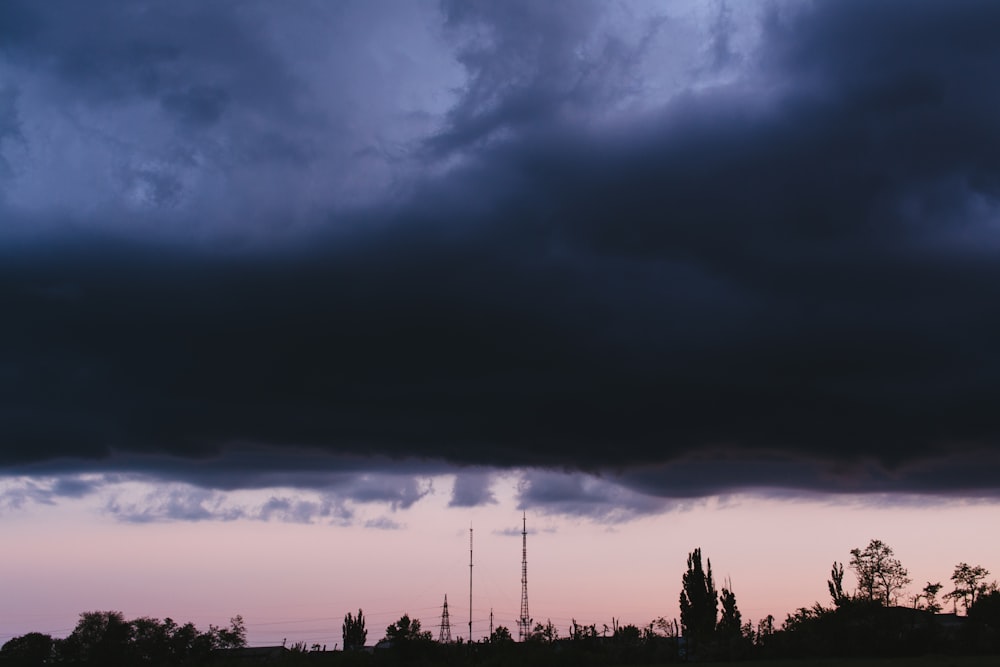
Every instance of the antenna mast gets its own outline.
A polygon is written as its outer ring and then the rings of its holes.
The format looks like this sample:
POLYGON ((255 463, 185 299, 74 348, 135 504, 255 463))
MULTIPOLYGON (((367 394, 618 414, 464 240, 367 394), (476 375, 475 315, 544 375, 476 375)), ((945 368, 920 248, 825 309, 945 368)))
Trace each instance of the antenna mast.
POLYGON ((531 620, 529 615, 528 602, 527 577, 526 536, 526 513, 523 513, 522 519, 523 523, 522 534, 522 575, 521 579, 522 587, 521 605, 520 618, 518 619, 519 635, 519 641, 526 641, 530 635, 530 626, 531 620))
POLYGON ((471 644, 473 640, 472 633, 472 588, 473 580, 472 576, 473 570, 473 530, 470 524, 470 559, 469 566, 470 570, 469 605, 469 643, 471 644))

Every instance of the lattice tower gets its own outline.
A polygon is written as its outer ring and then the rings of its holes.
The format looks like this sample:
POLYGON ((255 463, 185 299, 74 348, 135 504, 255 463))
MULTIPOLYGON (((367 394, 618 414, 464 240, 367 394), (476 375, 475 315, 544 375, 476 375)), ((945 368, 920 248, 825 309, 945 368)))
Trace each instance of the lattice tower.
POLYGON ((522 578, 521 576, 522 590, 520 616, 518 620, 519 636, 519 641, 526 641, 530 635, 531 627, 531 621, 528 604, 527 573, 526 540, 526 514, 523 514, 522 519, 523 523, 522 532, 522 578))
POLYGON ((444 643, 450 643, 452 640, 450 624, 450 620, 447 597, 445 593, 442 611, 438 642, 444 643))

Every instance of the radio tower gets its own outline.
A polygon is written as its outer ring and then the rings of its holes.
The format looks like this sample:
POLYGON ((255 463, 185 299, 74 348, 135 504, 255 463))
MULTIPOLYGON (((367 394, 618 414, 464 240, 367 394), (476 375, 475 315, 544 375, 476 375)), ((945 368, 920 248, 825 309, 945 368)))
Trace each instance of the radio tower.
POLYGON ((441 643, 449 643, 452 641, 450 625, 450 621, 447 598, 445 593, 440 626, 439 636, 438 641, 441 643))
POLYGON ((528 601, 527 578, 526 539, 527 534, 526 529, 526 514, 523 512, 522 545, 522 578, 521 576, 522 589, 520 618, 518 619, 519 635, 519 641, 526 641, 530 635, 530 626, 531 620, 529 614, 528 601))
POLYGON ((470 646, 473 641, 472 632, 472 602, 473 604, 472 588, 473 580, 472 576, 473 572, 473 529, 470 524, 470 559, 469 563, 470 575, 469 600, 469 620, 468 624, 469 628, 469 639, 468 639, 470 646))

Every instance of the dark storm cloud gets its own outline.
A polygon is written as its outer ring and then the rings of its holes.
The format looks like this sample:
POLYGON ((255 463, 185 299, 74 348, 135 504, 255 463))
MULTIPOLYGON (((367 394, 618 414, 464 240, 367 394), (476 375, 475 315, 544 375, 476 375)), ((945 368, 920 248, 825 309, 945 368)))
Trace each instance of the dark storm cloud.
POLYGON ((306 524, 316 522, 321 522, 344 526, 350 525, 355 516, 353 509, 345 502, 346 498, 327 494, 317 499, 293 496, 273 496, 260 506, 244 512, 246 518, 264 521, 279 521, 306 524))
MULTIPOLYGON (((8 322, 0 331, 0 418, 4 466, 113 465, 121 456, 167 460, 182 479, 248 445, 263 453, 228 483, 258 485, 269 461, 288 457, 278 474, 312 473, 316 454, 619 471, 621 483, 652 496, 685 496, 760 486, 837 491, 995 491, 1000 421, 994 406, 1000 373, 1000 277, 997 197, 1000 190, 1000 94, 990 84, 1000 63, 1000 7, 994 3, 822 2, 769 10, 762 15, 760 44, 750 59, 737 58, 724 38, 730 19, 716 20, 710 58, 718 67, 743 66, 732 81, 691 89, 654 108, 618 109, 615 102, 644 92, 627 79, 661 23, 649 22, 627 42, 606 37, 597 26, 601 6, 447 5, 446 27, 490 35, 483 43, 458 41, 468 80, 439 133, 425 142, 429 175, 405 199, 339 216, 335 230, 281 242, 269 250, 146 241, 83 230, 0 248, 0 295, 8 322)), ((219 55, 226 84, 157 73, 172 51, 155 49, 104 81, 88 76, 122 57, 111 45, 73 69, 67 51, 49 63, 68 81, 110 101, 120 94, 149 94, 186 126, 210 126, 253 101, 237 56, 219 55)), ((521 502, 573 508, 637 503, 608 491, 540 477, 525 488, 521 502)), ((5 29, 13 51, 29 57, 48 25, 43 18, 5 29)), ((354 490, 405 508, 425 491, 415 484, 354 490)), ((263 72, 270 89, 292 84, 280 66, 263 72)), ((170 179, 150 185, 153 199, 175 198, 170 179)), ((198 506, 178 505, 166 513, 198 515, 198 506)))
POLYGON ((164 488, 148 494, 141 500, 122 500, 115 498, 108 501, 104 509, 106 513, 128 523, 156 523, 170 521, 180 521, 191 522, 211 520, 216 521, 231 521, 247 518, 245 510, 238 507, 224 507, 221 495, 211 491, 174 488, 164 488))
POLYGON ((402 490, 412 498, 415 494, 410 490, 420 483, 415 480, 450 472, 452 467, 441 461, 392 460, 376 456, 331 456, 329 451, 285 446, 280 448, 233 445, 214 456, 180 458, 167 454, 154 454, 118 451, 113 458, 41 460, 33 463, 15 465, 12 469, 25 476, 70 475, 82 471, 94 474, 110 471, 125 479, 154 469, 161 480, 183 482, 204 489, 224 490, 284 488, 348 493, 357 488, 359 495, 389 502, 403 500, 402 490))
POLYGON ((495 504, 497 501, 491 488, 494 480, 492 474, 480 472, 471 472, 462 470, 456 474, 451 499, 449 503, 449 507, 473 507, 488 504, 495 504))
POLYGON ((381 503, 387 503, 393 511, 400 509, 407 509, 415 503, 428 495, 432 490, 429 484, 422 484, 414 478, 389 478, 382 476, 364 476, 353 484, 348 493, 355 502, 368 503, 376 502, 381 503))
MULTIPOLYGON (((321 491, 283 490, 262 501, 258 498, 181 483, 165 483, 156 477, 133 475, 125 478, 94 483, 88 492, 100 491, 105 513, 121 521, 132 523, 215 520, 230 521, 235 520, 278 521, 289 523, 322 523, 345 526, 350 525, 357 519, 356 509, 363 505, 383 506, 394 512, 400 509, 407 509, 430 492, 426 487, 418 489, 416 481, 393 477, 382 479, 377 475, 368 475, 355 483, 321 491), (132 482, 131 488, 120 483, 132 482)), ((28 500, 53 505, 56 499, 50 494, 46 496, 25 496, 26 492, 35 492, 42 487, 34 482, 10 488, 0 496, 0 503, 11 508, 19 508, 28 500)), ((369 528, 370 519, 362 524, 369 528)))
POLYGON ((3 193, 3 179, 12 175, 12 168, 11 161, 6 154, 12 149, 13 145, 21 140, 20 127, 21 123, 17 107, 17 90, 8 86, 1 86, 0 91, 0 197, 3 193))
POLYGON ((734 51, 732 44, 732 35, 735 27, 731 9, 725 1, 717 5, 715 18, 712 22, 710 36, 711 68, 717 70, 724 69, 737 63, 740 59, 739 54, 734 51))
MULTIPOLYGON (((318 516, 323 517, 329 516, 332 509, 328 503, 321 503, 305 500, 280 497, 272 497, 261 507, 260 517, 265 520, 275 518, 298 523, 308 523, 318 516)), ((345 518, 350 519, 351 513, 345 510, 341 513, 346 514, 345 518)))
POLYGON ((586 517, 608 523, 616 523, 633 519, 645 515, 661 513, 677 505, 651 495, 635 492, 623 485, 588 475, 535 471, 529 471, 519 483, 518 500, 520 508, 538 508, 547 513, 586 517))
POLYGON ((230 95, 246 106, 270 107, 287 104, 295 98, 295 78, 255 35, 257 13, 248 4, 247 11, 237 12, 225 3, 154 3, 126 8, 110 2, 79 3, 59 0, 45 3, 6 1, 0 40, 11 64, 28 64, 48 71, 65 87, 64 93, 89 102, 111 105, 139 97, 155 101, 183 119, 208 124, 217 119, 230 95))
POLYGON ((634 42, 627 43, 613 33, 601 29, 601 3, 583 0, 565 3, 540 3, 520 1, 504 3, 480 2, 443 2, 446 25, 459 41, 457 58, 467 70, 468 78, 458 102, 449 112, 449 127, 428 142, 434 149, 445 152, 479 144, 494 137, 497 133, 524 125, 547 125, 578 112, 586 112, 618 102, 637 92, 639 84, 633 70, 658 22, 649 22, 634 42))
POLYGON ((424 135, 461 68, 450 61, 440 65, 448 52, 443 44, 430 43, 434 28, 433 5, 386 0, 378 3, 296 3, 285 10, 269 2, 211 3, 183 0, 124 6, 115 1, 31 3, 14 0, 4 3, 0 41, 0 157, 0 187, 12 209, 1 211, 3 237, 79 228, 194 243, 259 241, 264 234, 325 226, 338 210, 370 201, 396 183, 401 170, 414 168, 405 156, 414 137, 424 135), (435 96, 425 95, 419 81, 435 86, 435 96), (19 136, 9 135, 11 118, 19 123, 19 136))
POLYGON ((104 484, 106 480, 84 478, 80 476, 67 476, 58 478, 40 479, 24 479, 15 484, 7 485, 0 492, 0 509, 19 509, 30 503, 53 505, 64 499, 79 499, 97 492, 104 484))

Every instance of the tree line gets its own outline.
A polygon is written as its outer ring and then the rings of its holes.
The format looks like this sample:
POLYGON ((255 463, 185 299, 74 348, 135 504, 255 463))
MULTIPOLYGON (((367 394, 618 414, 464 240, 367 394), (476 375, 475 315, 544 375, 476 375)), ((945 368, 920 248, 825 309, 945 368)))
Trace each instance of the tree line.
POLYGON ((205 664, 215 651, 246 647, 246 630, 243 618, 238 615, 232 618, 228 627, 209 626, 208 631, 200 631, 191 623, 179 624, 170 618, 162 620, 146 617, 126 620, 120 611, 92 611, 82 613, 73 631, 65 638, 54 638, 47 634, 32 632, 13 638, 0 647, 0 666, 31 667, 51 664, 89 666, 123 667, 137 665, 147 665, 151 667, 198 665, 205 664))
MULTIPOLYGON (((899 656, 936 652, 955 653, 1000 653, 1000 592, 986 567, 962 562, 954 567, 948 592, 941 582, 928 582, 915 593, 905 593, 913 580, 890 546, 875 538, 864 547, 851 549, 847 569, 853 573, 856 583, 853 592, 845 589, 845 564, 834 560, 827 584, 831 601, 795 610, 779 625, 771 614, 755 623, 742 617, 731 580, 717 586, 710 562, 697 547, 688 554, 679 599, 679 619, 657 618, 644 627, 620 624, 616 619, 602 630, 573 620, 563 637, 553 622, 537 623, 520 650, 520 660, 547 646, 559 645, 561 656, 579 656, 580 651, 603 664, 626 662, 630 663, 796 657, 899 656)), ((383 641, 413 653, 416 647, 434 645, 430 632, 420 632, 420 622, 406 615, 387 628, 383 641)), ((366 645, 362 610, 355 616, 348 614, 344 624, 345 650, 358 650, 366 645)), ((482 644, 491 656, 515 644, 508 629, 500 625, 482 644)))
MULTIPOLYGON (((579 624, 574 618, 563 636, 551 620, 535 623, 525 642, 515 642, 509 629, 501 625, 482 641, 438 643, 417 618, 405 614, 388 626, 376 646, 369 646, 364 610, 346 613, 341 627, 344 651, 328 652, 317 646, 294 645, 281 653, 283 664, 484 664, 647 664, 667 662, 799 657, 900 656, 927 653, 1000 653, 1000 590, 985 567, 962 562, 953 567, 949 592, 941 582, 930 582, 909 594, 910 574, 887 544, 874 538, 866 547, 851 549, 847 566, 834 560, 826 583, 831 600, 790 612, 779 626, 771 614, 755 623, 742 617, 731 580, 717 587, 711 564, 698 547, 689 553, 682 577, 678 619, 656 618, 643 628, 611 618, 611 625, 579 624), (843 581, 848 570, 854 574, 855 586, 850 592, 843 581)), ((246 631, 242 616, 233 617, 228 627, 211 626, 203 633, 191 625, 143 617, 127 622, 119 612, 86 612, 68 637, 59 640, 37 632, 15 637, 0 647, 0 666, 33 667, 37 665, 173 665, 238 664, 236 649, 246 647, 246 631)))
POLYGON ((910 655, 933 652, 1000 652, 1000 595, 996 581, 988 581, 989 571, 984 567, 963 562, 956 565, 951 576, 952 590, 942 595, 942 582, 928 582, 919 591, 906 596, 906 587, 912 583, 909 573, 887 543, 873 538, 866 547, 851 549, 848 566, 857 581, 853 593, 844 589, 845 564, 834 560, 827 585, 831 600, 828 607, 819 602, 788 614, 783 624, 776 629, 772 615, 757 623, 743 622, 730 581, 717 592, 710 561, 704 567, 700 548, 690 552, 680 594, 679 653, 686 658, 726 660, 756 657, 813 657, 910 655), (952 614, 942 613, 948 601, 952 606, 952 614))

